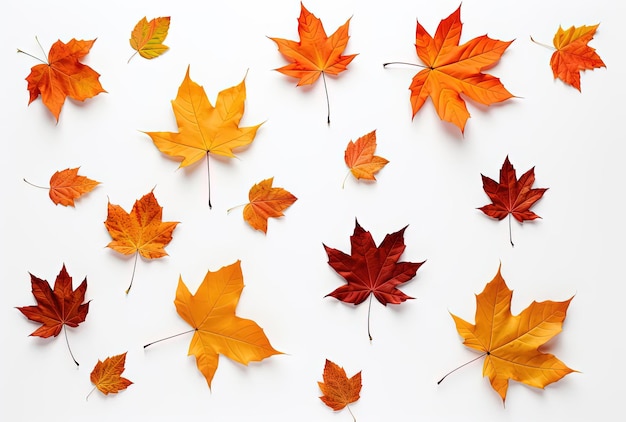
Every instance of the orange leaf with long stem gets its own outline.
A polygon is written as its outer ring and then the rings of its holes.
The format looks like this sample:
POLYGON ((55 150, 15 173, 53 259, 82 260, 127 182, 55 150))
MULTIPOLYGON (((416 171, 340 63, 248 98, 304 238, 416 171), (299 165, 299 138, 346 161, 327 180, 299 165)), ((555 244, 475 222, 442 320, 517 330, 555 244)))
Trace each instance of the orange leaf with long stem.
POLYGON ((75 204, 74 200, 93 190, 100 182, 78 175, 79 168, 69 168, 64 170, 55 172, 50 179, 50 187, 48 188, 42 186, 38 186, 31 183, 24 179, 25 182, 33 186, 44 189, 49 189, 49 196, 55 205, 74 206, 75 204))
POLYGON ((127 255, 135 254, 133 273, 130 284, 126 292, 130 291, 133 282, 137 259, 139 255, 147 259, 161 258, 168 255, 164 248, 172 239, 172 233, 179 222, 162 222, 162 209, 152 191, 135 202, 130 213, 127 213, 121 206, 108 203, 108 213, 105 226, 113 240, 106 246, 122 254, 127 255))

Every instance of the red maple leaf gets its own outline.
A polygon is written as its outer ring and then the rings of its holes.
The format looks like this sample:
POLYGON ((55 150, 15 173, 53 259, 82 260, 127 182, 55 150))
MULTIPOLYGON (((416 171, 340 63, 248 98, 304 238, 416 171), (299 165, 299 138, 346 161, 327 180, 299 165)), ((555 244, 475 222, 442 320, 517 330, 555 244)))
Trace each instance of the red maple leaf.
POLYGON ((500 181, 499 183, 488 177, 481 174, 484 190, 493 203, 478 208, 488 216, 501 220, 509 215, 509 232, 511 245, 514 245, 511 238, 511 215, 521 223, 526 220, 533 220, 541 217, 530 210, 531 206, 540 199, 548 188, 531 188, 535 181, 534 166, 526 172, 518 179, 516 177, 516 172, 507 155, 500 171, 500 181))
MULTIPOLYGON (((72 279, 66 271, 65 264, 55 280, 54 289, 51 289, 49 283, 31 274, 32 292, 37 302, 36 306, 17 307, 27 318, 43 324, 30 335, 45 338, 58 335, 65 326, 76 327, 85 320, 89 307, 89 302, 83 303, 87 286, 86 277, 74 291, 72 287, 72 279)), ((72 355, 74 362, 78 364, 72 355)))
MULTIPOLYGON (((365 301, 369 296, 370 302, 373 295, 382 305, 393 304, 398 304, 413 298, 400 291, 397 287, 413 278, 419 268, 425 261, 419 263, 407 262, 397 262, 406 248, 403 235, 407 226, 396 232, 386 235, 382 243, 377 247, 370 232, 363 229, 355 219, 355 225, 354 234, 350 237, 351 245, 351 254, 349 255, 336 249, 323 245, 329 258, 328 264, 346 280, 347 284, 341 286, 325 296, 331 296, 341 301, 357 305, 365 301)), ((368 336, 372 339, 369 328, 369 312, 368 315, 368 336)))

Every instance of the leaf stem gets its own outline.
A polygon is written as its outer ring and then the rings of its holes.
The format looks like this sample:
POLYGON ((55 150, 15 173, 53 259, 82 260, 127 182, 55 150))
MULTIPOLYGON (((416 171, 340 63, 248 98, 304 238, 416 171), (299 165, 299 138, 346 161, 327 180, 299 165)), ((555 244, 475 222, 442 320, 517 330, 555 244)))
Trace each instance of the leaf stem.
POLYGON ((139 252, 137 251, 135 254, 135 258, 134 263, 133 270, 130 283, 128 287, 125 292, 127 294, 128 294, 132 286, 134 279, 136 268, 139 252))
POLYGON ((64 333, 65 338, 67 346, 68 349, 72 359, 78 368, 79 364, 74 357, 74 356, 70 347, 69 342, 67 335, 67 332, 66 325, 63 325, 64 333))
POLYGON ((346 405, 346 407, 348 410, 353 419, 353 422, 356 422, 356 419, 349 406, 350 405, 346 405))
POLYGON ((330 125, 330 110, 329 97, 328 93, 326 80, 325 76, 325 72, 321 71, 322 75, 326 97, 327 107, 327 124, 330 125))
POLYGON ((350 170, 348 170, 348 173, 347 171, 346 175, 343 180, 342 185, 342 189, 344 189, 345 183, 347 179, 350 174, 350 170))
POLYGON ((31 57, 47 65, 49 64, 48 62, 41 59, 31 54, 21 50, 18 47, 17 52, 20 53, 21 53, 31 57))
POLYGON ((389 65, 393 65, 395 64, 412 66, 424 68, 427 68, 427 66, 422 65, 413 63, 397 61, 395 62, 391 62, 383 63, 383 67, 385 67, 389 65))
POLYGON ((36 185, 30 182, 24 178, 23 177, 23 181, 32 186, 38 188, 42 189, 46 189, 48 190, 51 188, 47 187, 36 185))
POLYGON ((373 340, 370 332, 370 317, 371 313, 372 297, 373 295, 370 293, 369 299, 368 310, 367 327, 368 335, 370 342, 373 340))
POLYGON ((147 344, 143 346, 144 349, 156 343, 163 341, 180 336, 197 330, 195 329, 190 329, 190 330, 173 335, 154 341, 147 344))
POLYGON ((512 240, 511 220, 511 215, 509 212, 508 216, 509 230, 509 234, 510 242, 512 246, 513 248, 514 246, 514 244, 512 240))
POLYGON ((530 40, 534 43, 538 45, 542 46, 546 48, 555 51, 553 50, 557 50, 554 47, 540 42, 535 41, 532 36, 530 36, 530 40))
POLYGON ((128 65, 129 63, 133 57, 137 54, 138 51, 135 51, 130 57, 127 62, 128 65))
POLYGON ((96 387, 94 386, 91 391, 90 391, 86 397, 86 401, 88 401, 89 396, 95 391, 96 387))
POLYGON ((209 155, 209 151, 206 152, 207 170, 208 190, 208 203, 209 209, 212 209, 211 198, 211 185, 210 174, 209 155))
POLYGON ((49 59, 39 40, 37 36, 35 36, 35 39, 46 60, 46 64, 49 64, 49 59))
POLYGON ((227 214, 231 212, 233 210, 237 208, 245 206, 247 204, 241 204, 234 206, 226 210, 227 214))
POLYGON ((447 376, 448 376, 454 372, 475 361, 483 357, 489 353, 485 352, 477 357, 461 365, 450 371, 441 378, 437 383, 438 386, 447 376))

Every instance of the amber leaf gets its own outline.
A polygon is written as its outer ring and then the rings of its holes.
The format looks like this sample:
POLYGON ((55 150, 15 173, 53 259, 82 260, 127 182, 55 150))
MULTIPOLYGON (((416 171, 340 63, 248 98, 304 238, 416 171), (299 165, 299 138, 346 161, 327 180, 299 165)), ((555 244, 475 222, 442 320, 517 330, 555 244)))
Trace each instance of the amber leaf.
POLYGON ((170 48, 162 43, 168 35, 170 21, 170 17, 158 17, 148 21, 144 16, 136 25, 131 33, 131 37, 129 40, 131 46, 136 52, 127 60, 130 61, 134 55, 138 53, 143 57, 147 59, 152 59, 161 55, 170 48))
POLYGON ((272 187, 274 177, 264 180, 253 186, 249 192, 249 203, 244 206, 243 213, 243 219, 252 227, 265 233, 267 232, 268 220, 269 217, 277 218, 283 216, 283 211, 292 205, 298 199, 284 188, 276 187, 272 187))
POLYGON ((252 361, 260 361, 273 355, 282 353, 273 348, 261 327, 254 321, 239 317, 235 313, 244 284, 240 261, 221 268, 215 272, 208 271, 195 294, 191 294, 181 277, 176 290, 175 306, 178 314, 195 330, 187 354, 195 356, 198 369, 204 376, 210 389, 218 364, 220 354, 245 365, 252 361))
POLYGON ((121 375, 125 368, 126 351, 122 354, 108 357, 103 361, 98 360, 90 375, 91 382, 95 385, 94 389, 96 388, 106 395, 110 393, 117 393, 122 390, 124 390, 133 383, 129 380, 121 376, 121 375))
POLYGON ((491 385, 504 402, 510 379, 535 387, 542 388, 561 379, 568 374, 575 371, 569 368, 552 354, 542 352, 538 349, 559 333, 562 329, 562 324, 566 317, 566 312, 572 298, 562 302, 547 301, 541 302, 533 302, 518 315, 512 315, 511 310, 512 292, 501 275, 499 267, 496 275, 476 297, 475 325, 468 322, 452 314, 458 332, 464 339, 464 345, 479 352, 484 356, 483 375, 489 377, 491 385))
POLYGON ((377 146, 376 139, 376 132, 375 130, 359 138, 354 142, 350 141, 345 151, 344 158, 346 164, 350 170, 350 173, 357 179, 376 180, 375 174, 383 168, 389 161, 382 157, 374 155, 377 146))

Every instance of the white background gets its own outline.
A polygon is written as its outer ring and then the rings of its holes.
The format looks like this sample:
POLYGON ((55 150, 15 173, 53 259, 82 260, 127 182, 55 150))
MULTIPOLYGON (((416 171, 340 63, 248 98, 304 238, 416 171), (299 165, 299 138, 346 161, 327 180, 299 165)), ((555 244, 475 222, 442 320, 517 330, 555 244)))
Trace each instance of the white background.
POLYGON ((408 86, 417 69, 405 67, 382 68, 383 61, 418 61, 414 48, 416 18, 433 34, 439 22, 458 7, 459 1, 308 1, 304 5, 324 22, 328 35, 352 16, 347 54, 359 53, 345 73, 328 80, 332 124, 326 125, 326 105, 321 81, 311 88, 296 88, 296 81, 272 70, 287 63, 268 36, 297 40, 298 1, 185 2, 152 0, 101 3, 78 1, 12 2, 4 6, 0 37, 3 149, 0 155, 3 187, 0 317, 3 331, 0 388, 0 414, 3 420, 153 420, 159 417, 198 417, 204 420, 350 421, 348 411, 334 412, 318 399, 325 358, 343 366, 349 375, 362 371, 362 398, 350 407, 360 422, 387 420, 470 420, 525 421, 617 419, 623 416, 624 347, 621 312, 625 290, 623 265, 625 240, 623 150, 624 46, 623 25, 626 6, 614 0, 506 1, 464 0, 462 42, 483 34, 513 42, 498 65, 491 70, 517 98, 489 108, 467 103, 471 114, 463 137, 456 127, 439 120, 430 100, 412 121, 408 86), (477 356, 463 346, 448 312, 474 322, 475 297, 494 276, 501 262, 504 279, 514 291, 512 309, 517 314, 533 300, 564 300, 574 295, 562 332, 545 348, 578 372, 542 390, 511 382, 505 407, 482 374, 479 361, 436 383, 447 371, 477 356), (187 350, 191 334, 142 349, 145 343, 189 329, 172 305, 179 275, 193 293, 209 268, 212 272, 241 259, 245 286, 237 313, 261 325, 274 347, 285 353, 245 367, 222 357, 210 391, 187 350), (178 163, 161 154, 142 131, 177 131, 171 105, 189 64, 191 79, 204 86, 212 103, 219 91, 239 83, 246 74, 248 98, 242 125, 263 123, 254 142, 233 160, 211 159, 213 210, 207 207, 206 162, 178 171, 178 163), (427 261, 401 290, 416 298, 398 306, 372 305, 372 343, 366 335, 367 304, 355 307, 324 296, 344 282, 328 265, 323 244, 348 252, 355 219, 380 243, 385 235, 407 226, 403 261, 427 261), (29 106, 25 78, 37 61, 16 52, 16 47, 42 57, 35 35, 47 51, 55 40, 98 39, 84 62, 100 73, 105 92, 83 103, 67 100, 58 124, 39 99, 29 106), (105 247, 110 239, 105 227, 107 199, 129 211, 135 201, 154 188, 166 221, 180 221, 163 260, 139 260, 133 290, 125 296, 134 261, 105 247), (85 322, 67 334, 80 368, 73 365, 62 336, 45 340, 28 336, 37 327, 14 308, 34 304, 28 272, 53 283, 64 262, 76 285, 87 276, 90 310, 85 322), (513 226, 514 248, 509 244, 507 222, 488 218, 475 208, 488 203, 479 174, 496 178, 506 154, 520 174, 535 165, 536 186, 550 188, 534 209, 543 219, 513 226), (558 27, 601 24, 592 43, 608 67, 582 74, 582 93, 554 79, 549 64, 551 51, 530 41, 530 36, 549 45, 558 27), (267 236, 250 228, 242 219, 240 208, 227 214, 226 209, 246 202, 250 186, 269 177, 299 198, 282 219, 270 219, 267 236), (378 154, 391 161, 371 184, 350 179, 340 188, 347 170, 342 155, 348 142, 377 129, 378 154), (45 191, 28 186, 21 178, 46 186, 54 171, 80 166, 80 173, 103 183, 71 208, 53 205, 45 191), (130 31, 141 17, 171 16, 167 53, 151 62, 137 56, 128 64, 130 31), (128 351, 124 375, 135 383, 116 395, 91 394, 89 374, 98 359, 128 351))

